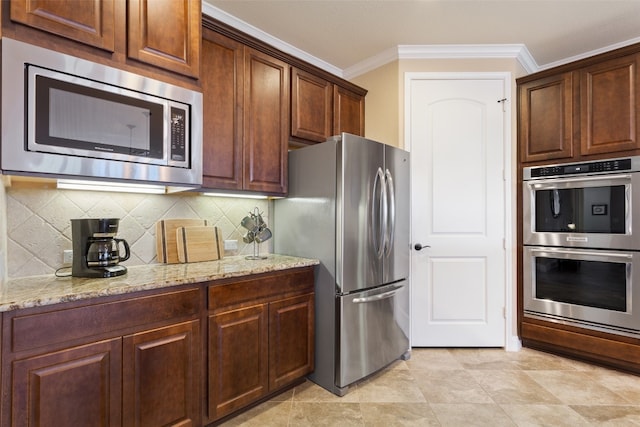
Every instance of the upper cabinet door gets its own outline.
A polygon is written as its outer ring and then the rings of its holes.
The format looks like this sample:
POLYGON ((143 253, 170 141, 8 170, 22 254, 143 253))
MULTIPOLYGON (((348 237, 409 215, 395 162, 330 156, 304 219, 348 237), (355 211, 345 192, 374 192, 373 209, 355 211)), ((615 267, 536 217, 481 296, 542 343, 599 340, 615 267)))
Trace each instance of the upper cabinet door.
POLYGON ((244 44, 204 28, 202 46, 202 76, 201 81, 203 93, 203 187, 233 190, 241 190, 243 186, 242 175, 243 104, 244 54, 244 44))
POLYGON ((289 124, 289 64, 254 49, 245 48, 244 105, 244 154, 244 186, 246 190, 269 193, 287 194, 287 167, 289 124))
POLYGON ((292 67, 291 98, 291 136, 317 142, 323 142, 332 134, 333 84, 319 77, 292 67))
POLYGON ((573 156, 573 92, 572 88, 573 80, 571 72, 529 82, 519 86, 519 134, 522 162, 542 161, 556 159, 569 158, 573 156))
POLYGON ((364 137, 365 119, 364 112, 365 102, 365 98, 340 86, 334 85, 334 101, 333 124, 334 135, 346 132, 364 137))
POLYGON ((178 73, 197 78, 200 72, 201 1, 179 0, 128 0, 128 57, 178 73))
POLYGON ((637 126, 640 122, 640 90, 639 77, 640 55, 632 55, 614 59, 582 69, 580 76, 581 118, 581 154, 586 155, 640 149, 637 126))
POLYGON ((12 0, 10 4, 10 16, 11 20, 99 48, 112 52, 114 51, 115 35, 114 0, 12 0))

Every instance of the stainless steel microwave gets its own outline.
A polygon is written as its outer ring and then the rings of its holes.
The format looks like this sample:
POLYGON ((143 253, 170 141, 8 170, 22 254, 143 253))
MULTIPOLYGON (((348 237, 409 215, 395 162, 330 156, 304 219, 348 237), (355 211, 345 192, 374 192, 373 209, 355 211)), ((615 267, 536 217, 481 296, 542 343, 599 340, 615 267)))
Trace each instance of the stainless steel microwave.
POLYGON ((199 92, 14 40, 2 38, 2 134, 0 163, 3 173, 67 178, 72 177, 191 186, 199 186, 202 181, 202 96, 199 92))

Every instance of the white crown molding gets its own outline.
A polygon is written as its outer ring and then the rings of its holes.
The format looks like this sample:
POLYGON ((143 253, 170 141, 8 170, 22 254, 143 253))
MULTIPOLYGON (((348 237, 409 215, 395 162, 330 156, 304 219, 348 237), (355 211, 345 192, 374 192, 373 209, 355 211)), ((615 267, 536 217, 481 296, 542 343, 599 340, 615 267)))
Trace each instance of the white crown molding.
POLYGON ((516 58, 528 73, 536 72, 539 68, 524 44, 485 44, 461 45, 400 45, 367 59, 344 70, 345 79, 352 78, 365 73, 395 60, 402 59, 461 59, 516 58))
POLYGON ((545 64, 539 67, 539 70, 549 69, 552 68, 579 60, 587 58, 595 55, 607 52, 637 43, 640 43, 640 37, 628 40, 611 45, 598 49, 594 50, 557 61, 545 64))
POLYGON ((243 21, 205 2, 202 2, 202 13, 233 27, 272 46, 281 51, 301 59, 317 67, 335 75, 342 77, 343 73, 342 69, 338 68, 307 53, 243 21))

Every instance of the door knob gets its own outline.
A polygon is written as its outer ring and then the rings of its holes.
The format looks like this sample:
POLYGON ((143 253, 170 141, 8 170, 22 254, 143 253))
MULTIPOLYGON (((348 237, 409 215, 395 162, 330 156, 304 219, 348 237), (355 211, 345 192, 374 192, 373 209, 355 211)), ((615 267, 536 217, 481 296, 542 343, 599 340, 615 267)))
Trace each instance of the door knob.
POLYGON ((414 249, 417 251, 419 251, 423 249, 423 248, 427 248, 431 246, 425 245, 423 246, 422 244, 418 243, 417 243, 414 245, 414 249))

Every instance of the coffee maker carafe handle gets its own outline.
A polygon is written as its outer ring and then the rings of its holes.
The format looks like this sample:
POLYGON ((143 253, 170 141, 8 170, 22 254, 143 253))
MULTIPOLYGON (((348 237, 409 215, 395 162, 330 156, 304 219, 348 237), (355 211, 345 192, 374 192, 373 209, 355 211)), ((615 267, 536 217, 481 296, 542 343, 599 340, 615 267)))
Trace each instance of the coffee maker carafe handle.
POLYGON ((124 247, 125 251, 124 255, 118 257, 120 262, 125 261, 130 258, 130 250, 129 245, 127 241, 123 239, 114 238, 117 244, 118 244, 122 243, 124 247))

